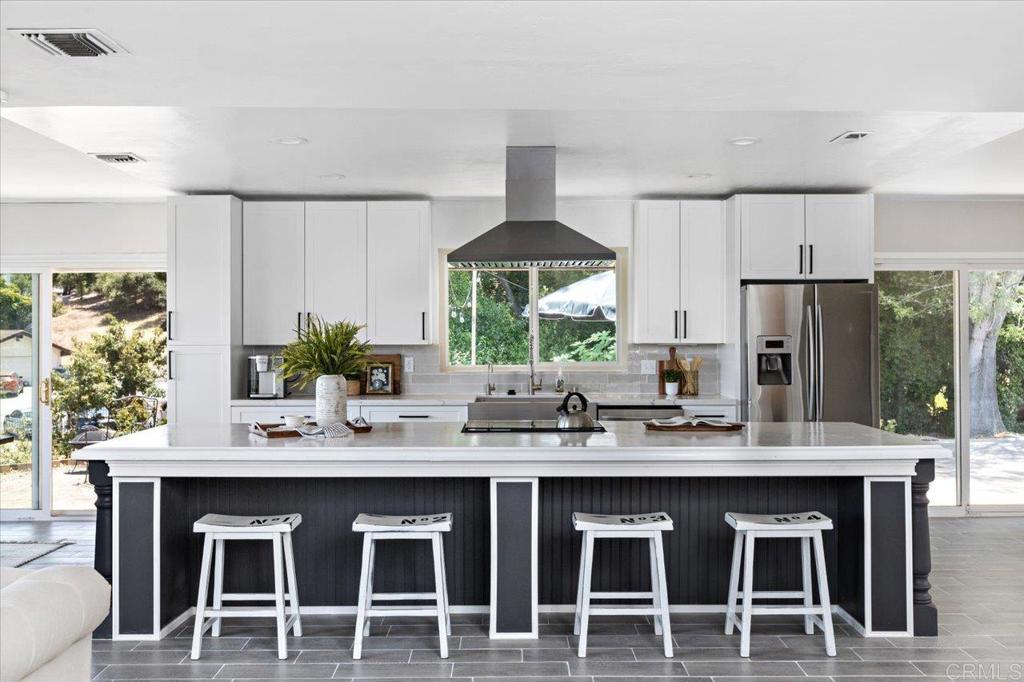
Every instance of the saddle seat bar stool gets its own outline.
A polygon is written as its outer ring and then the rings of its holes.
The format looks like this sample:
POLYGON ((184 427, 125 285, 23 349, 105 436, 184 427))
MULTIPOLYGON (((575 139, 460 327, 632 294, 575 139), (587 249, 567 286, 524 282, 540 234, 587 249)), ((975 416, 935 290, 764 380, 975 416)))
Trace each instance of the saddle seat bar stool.
POLYGON ((301 514, 291 514, 268 516, 240 516, 207 514, 194 523, 193 532, 205 534, 192 644, 190 658, 194 660, 200 659, 203 634, 210 629, 212 637, 220 637, 222 618, 274 617, 276 622, 279 659, 287 659, 287 633, 290 629, 296 637, 303 636, 291 532, 302 522, 301 514), (231 540, 266 540, 272 543, 274 574, 274 591, 270 593, 229 593, 223 591, 225 556, 225 542, 231 540), (273 601, 275 606, 224 606, 225 601, 273 601), (214 582, 212 608, 207 606, 208 591, 211 568, 214 582), (290 615, 286 616, 285 602, 288 601, 290 615), (289 586, 285 591, 285 577, 289 586))
POLYGON ((739 629, 741 636, 740 657, 749 657, 751 625, 753 615, 804 615, 805 634, 813 635, 815 626, 824 631, 827 656, 836 656, 835 641, 822 535, 822 531, 833 529, 832 519, 819 512, 812 511, 792 514, 745 514, 729 512, 725 514, 725 522, 736 530, 735 534, 725 624, 725 635, 732 635, 734 626, 739 629), (802 589, 797 591, 755 591, 753 587, 755 543, 757 539, 775 539, 780 538, 801 538, 802 589), (802 605, 753 605, 754 599, 802 599, 802 605), (813 605, 813 584, 811 578, 811 548, 812 542, 820 604, 813 605), (739 582, 742 561, 743 589, 739 592, 739 582), (736 615, 737 600, 741 600, 741 616, 736 615))
POLYGON ((421 616, 437 616, 440 658, 449 658, 447 637, 452 635, 443 547, 443 534, 452 530, 452 513, 411 516, 391 516, 360 513, 352 524, 353 531, 363 533, 362 563, 352 659, 361 659, 363 638, 369 635, 370 617, 421 616), (376 542, 394 540, 430 540, 432 549, 435 588, 433 592, 380 593, 374 591, 373 578, 375 563, 376 542), (435 600, 435 606, 375 605, 377 601, 412 601, 416 600, 435 600))
POLYGON ((662 531, 673 531, 673 520, 664 512, 627 515, 604 515, 573 512, 572 519, 574 530, 582 531, 583 537, 574 628, 574 634, 579 636, 578 657, 586 657, 589 621, 590 615, 649 615, 653 617, 655 633, 663 637, 664 653, 666 657, 673 657, 673 644, 670 622, 662 531), (599 539, 631 539, 647 539, 650 555, 650 572, 652 588, 650 592, 596 592, 591 590, 593 570, 594 542, 599 539), (604 600, 650 600, 650 603, 636 603, 617 605, 591 605, 593 599, 604 600))

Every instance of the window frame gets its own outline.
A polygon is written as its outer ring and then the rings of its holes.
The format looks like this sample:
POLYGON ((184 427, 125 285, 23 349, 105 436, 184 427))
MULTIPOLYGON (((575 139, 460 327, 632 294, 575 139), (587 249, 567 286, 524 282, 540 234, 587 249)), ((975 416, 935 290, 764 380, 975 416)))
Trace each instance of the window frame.
MULTIPOLYGON (((533 358, 535 370, 543 372, 556 372, 560 367, 566 370, 590 372, 626 372, 629 365, 626 358, 628 331, 628 280, 626 254, 623 249, 613 249, 616 253, 616 263, 612 268, 616 274, 616 360, 612 362, 540 362, 539 317, 536 302, 539 297, 539 271, 550 268, 531 267, 527 268, 481 268, 480 271, 492 271, 525 270, 529 272, 529 299, 531 303, 528 329, 537 341, 533 347, 533 358)), ((451 250, 441 250, 438 268, 440 282, 438 287, 439 297, 439 333, 440 368, 442 372, 474 374, 487 372, 488 366, 484 364, 472 365, 454 365, 449 362, 448 343, 448 296, 449 270, 446 257, 451 250)), ((495 372, 527 372, 530 364, 516 365, 492 365, 495 372)), ((567 268, 579 270, 595 270, 601 268, 567 268)))

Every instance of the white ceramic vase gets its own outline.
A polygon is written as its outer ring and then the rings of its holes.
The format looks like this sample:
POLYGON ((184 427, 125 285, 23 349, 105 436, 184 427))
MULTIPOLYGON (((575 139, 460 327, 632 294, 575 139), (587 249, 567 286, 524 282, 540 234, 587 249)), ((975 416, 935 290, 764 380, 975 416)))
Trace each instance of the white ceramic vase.
POLYGON ((342 375, 322 375, 316 379, 315 413, 317 424, 321 426, 337 423, 345 423, 347 419, 347 385, 346 378, 342 375))
MULTIPOLYGON (((679 382, 665 382, 665 388, 666 396, 670 397, 674 397, 678 395, 679 389, 679 382)), ((319 396, 318 398, 318 407, 319 405, 319 396)), ((318 391, 318 397, 319 395, 319 389, 318 391)))

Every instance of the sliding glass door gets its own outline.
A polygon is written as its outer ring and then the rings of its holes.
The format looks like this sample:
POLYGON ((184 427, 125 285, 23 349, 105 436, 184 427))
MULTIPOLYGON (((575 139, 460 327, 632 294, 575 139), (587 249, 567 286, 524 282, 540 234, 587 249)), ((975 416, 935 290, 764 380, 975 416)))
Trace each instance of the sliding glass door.
POLYGON ((986 266, 969 262, 909 262, 879 263, 875 278, 879 288, 881 411, 881 429, 934 439, 949 451, 950 458, 936 462, 936 479, 928 493, 933 507, 957 508, 962 512, 982 513, 1021 508, 1024 485, 1024 263, 986 266))
POLYGON ((45 299, 40 293, 49 289, 49 274, 0 272, 0 517, 5 518, 33 518, 49 515, 48 487, 50 472, 48 465, 49 439, 50 355, 44 351, 48 337, 49 309, 40 303, 45 299))
POLYGON ((1020 505, 1024 496, 1024 269, 1008 270, 972 270, 967 274, 969 317, 966 370, 969 384, 968 418, 970 426, 967 448, 970 465, 969 504, 973 507, 1020 505))
POLYGON ((956 446, 957 346, 956 272, 945 270, 923 271, 878 271, 876 277, 879 293, 879 311, 881 428, 892 432, 934 439, 949 451, 950 457, 937 463, 935 480, 929 494, 932 504, 946 506, 959 505, 958 455, 956 446))

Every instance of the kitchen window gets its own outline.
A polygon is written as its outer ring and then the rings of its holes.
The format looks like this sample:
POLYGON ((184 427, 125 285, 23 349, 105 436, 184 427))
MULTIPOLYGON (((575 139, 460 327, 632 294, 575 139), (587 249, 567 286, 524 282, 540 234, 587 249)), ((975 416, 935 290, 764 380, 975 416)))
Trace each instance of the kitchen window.
POLYGON ((501 367, 526 368, 532 352, 534 361, 540 368, 551 369, 561 365, 583 368, 609 368, 618 364, 621 354, 617 303, 621 296, 619 279, 615 268, 556 268, 531 267, 516 269, 447 269, 446 366, 453 369, 483 367, 490 363, 501 367))

